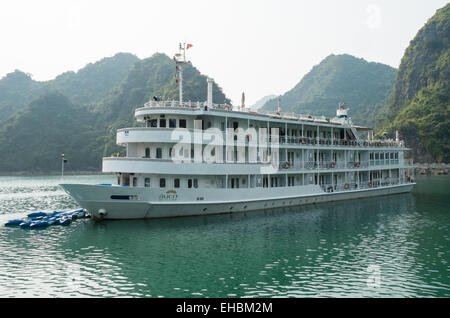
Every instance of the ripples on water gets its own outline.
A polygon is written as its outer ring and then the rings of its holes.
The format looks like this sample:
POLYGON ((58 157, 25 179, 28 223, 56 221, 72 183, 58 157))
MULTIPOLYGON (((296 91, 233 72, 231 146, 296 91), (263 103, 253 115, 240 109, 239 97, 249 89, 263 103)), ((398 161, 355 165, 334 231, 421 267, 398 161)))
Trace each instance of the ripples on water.
MULTIPOLYGON (((449 266, 450 226, 448 190, 450 178, 432 178, 419 178, 419 184, 414 193, 351 201, 241 214, 154 220, 113 221, 96 224, 91 220, 79 220, 68 227, 52 227, 41 230, 28 230, 0 227, 0 297, 81 297, 92 296, 99 297, 309 297, 405 297, 450 296, 450 271, 449 266)), ((58 186, 59 177, 6 178, 0 177, 0 222, 23 215, 31 211, 73 208, 77 206, 58 186)), ((113 181, 111 176, 84 176, 66 178, 65 182, 79 182, 96 183, 113 181)))

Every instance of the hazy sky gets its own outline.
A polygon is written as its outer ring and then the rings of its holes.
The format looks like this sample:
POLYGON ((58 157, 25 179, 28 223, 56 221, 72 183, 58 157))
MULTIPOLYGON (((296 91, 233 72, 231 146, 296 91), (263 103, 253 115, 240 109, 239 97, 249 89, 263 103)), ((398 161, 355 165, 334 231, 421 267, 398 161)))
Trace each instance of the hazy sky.
POLYGON ((417 32, 436 11, 448 2, 443 0, 312 0, 308 1, 296 0, 204 0, 146 0, 108 1, 92 0, 87 1, 43 0, 34 1, 14 0, 0 0, 1 47, 0 52, 0 78, 16 69, 31 73, 35 80, 48 80, 65 71, 71 70, 76 71, 87 64, 119 52, 130 52, 144 59, 156 52, 163 52, 172 57, 181 41, 192 43, 193 47, 188 50, 188 59, 204 74, 213 77, 232 101, 239 104, 242 91, 246 93, 246 104, 250 105, 263 96, 271 94, 281 94, 292 88, 311 68, 331 53, 338 54, 345 53, 397 67, 406 48, 417 32))

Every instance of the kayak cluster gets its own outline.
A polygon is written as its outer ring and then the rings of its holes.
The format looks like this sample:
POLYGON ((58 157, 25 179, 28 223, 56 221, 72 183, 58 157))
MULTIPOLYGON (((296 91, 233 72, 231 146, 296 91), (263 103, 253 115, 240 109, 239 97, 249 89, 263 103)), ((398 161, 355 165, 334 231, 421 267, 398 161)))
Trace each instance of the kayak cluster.
POLYGON ((70 225, 74 220, 84 218, 88 218, 91 216, 86 213, 84 209, 75 209, 77 210, 65 211, 43 212, 36 212, 28 214, 26 218, 20 219, 11 220, 5 223, 5 226, 18 226, 22 228, 29 228, 29 229, 46 227, 52 225, 70 225))

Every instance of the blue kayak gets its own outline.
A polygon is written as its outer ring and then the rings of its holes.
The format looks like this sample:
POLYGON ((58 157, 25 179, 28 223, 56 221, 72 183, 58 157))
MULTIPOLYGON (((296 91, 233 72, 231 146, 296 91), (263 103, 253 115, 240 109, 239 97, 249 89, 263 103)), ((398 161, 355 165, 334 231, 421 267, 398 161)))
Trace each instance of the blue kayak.
POLYGON ((21 228, 27 228, 33 223, 31 222, 22 222, 20 225, 21 228))
POLYGON ((43 217, 48 215, 48 213, 44 212, 36 212, 28 214, 28 217, 32 218, 39 217, 43 217))
POLYGON ((49 223, 45 221, 41 222, 33 222, 30 224, 30 228, 36 228, 49 226, 49 223))
POLYGON ((54 217, 51 218, 50 217, 48 221, 47 221, 49 225, 59 224, 59 220, 61 219, 54 217))
POLYGON ((16 226, 20 225, 20 224, 25 222, 25 221, 20 219, 20 220, 18 219, 16 220, 11 220, 5 223, 4 225, 7 226, 16 226))
POLYGON ((51 213, 50 216, 57 216, 61 214, 67 212, 65 211, 55 211, 51 213))
POLYGON ((59 224, 62 225, 70 225, 72 221, 70 218, 63 218, 59 220, 59 224))

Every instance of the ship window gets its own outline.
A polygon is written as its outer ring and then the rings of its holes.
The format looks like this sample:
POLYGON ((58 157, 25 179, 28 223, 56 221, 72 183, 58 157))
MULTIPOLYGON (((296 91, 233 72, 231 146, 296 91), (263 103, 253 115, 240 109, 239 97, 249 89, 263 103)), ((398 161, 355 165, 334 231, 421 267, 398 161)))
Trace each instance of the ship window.
POLYGON ((136 187, 137 185, 137 177, 133 177, 133 187, 136 187))
POLYGON ((157 148, 156 151, 156 158, 161 159, 162 157, 162 150, 161 148, 157 148))
POLYGON ((182 128, 186 128, 186 120, 184 119, 180 119, 179 122, 179 127, 182 128))
POLYGON ((192 188, 192 179, 188 179, 188 188, 192 188))
POLYGON ((383 160, 384 160, 384 153, 380 153, 380 159, 383 160))
POLYGON ((374 154, 372 153, 369 154, 370 160, 373 160, 374 158, 374 154))
POLYGON ((294 186, 295 184, 295 177, 291 176, 293 177, 288 177, 288 186, 294 186))
POLYGON ((145 187, 150 187, 150 178, 145 178, 145 182, 143 183, 145 183, 145 187))
POLYGON ((390 159, 394 159, 394 153, 390 153, 390 159))
POLYGON ((145 156, 146 158, 150 158, 150 148, 145 148, 145 156))
POLYGON ((169 152, 168 155, 169 153, 169 158, 172 158, 173 157, 172 152, 173 152, 173 148, 169 148, 169 152))
POLYGON ((175 188, 179 188, 180 186, 180 179, 176 178, 175 180, 174 178, 174 186, 175 188))
POLYGON ((395 155, 395 159, 398 159, 398 153, 396 151, 395 155))
POLYGON ((165 188, 166 184, 166 179, 164 178, 160 178, 160 186, 161 188, 165 188))
POLYGON ((193 181, 194 185, 194 188, 198 188, 198 179, 194 179, 193 181))
POLYGON ((126 200, 130 200, 130 195, 111 195, 110 197, 111 199, 126 200))
POLYGON ((225 131, 225 123, 223 122, 221 122, 221 131, 225 131))
POLYGON ((378 160, 379 158, 379 153, 375 153, 375 160, 378 160))
POLYGON ((152 119, 149 121, 150 127, 157 127, 157 119, 152 119))
POLYGON ((160 128, 165 128, 166 126, 166 119, 160 119, 160 128))
POLYGON ((231 178, 231 188, 239 188, 239 178, 231 178))
POLYGON ((169 119, 169 128, 176 128, 176 119, 169 119))
POLYGON ((207 123, 207 128, 211 128, 212 124, 209 120, 207 123))

